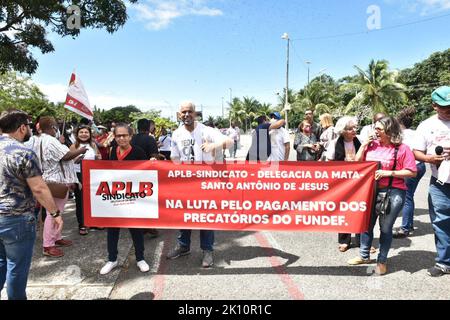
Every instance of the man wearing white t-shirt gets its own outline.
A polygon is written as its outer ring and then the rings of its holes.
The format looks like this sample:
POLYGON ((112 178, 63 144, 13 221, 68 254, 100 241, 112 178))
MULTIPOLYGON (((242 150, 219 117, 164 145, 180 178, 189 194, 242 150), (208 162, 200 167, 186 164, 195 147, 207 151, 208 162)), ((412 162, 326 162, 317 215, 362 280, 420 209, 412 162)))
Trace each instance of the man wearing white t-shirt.
POLYGON ((434 230, 437 255, 435 267, 428 269, 428 274, 433 277, 437 277, 446 274, 450 274, 450 87, 444 86, 435 90, 432 94, 433 107, 436 111, 437 115, 431 117, 420 124, 416 131, 416 137, 417 141, 414 150, 416 160, 430 163, 432 171, 428 198, 430 219, 434 230))
MULTIPOLYGON (((218 131, 210 127, 208 127, 194 120, 195 112, 195 105, 191 102, 185 102, 180 105, 179 117, 184 124, 172 133, 171 157, 172 161, 185 163, 202 162, 213 163, 215 159, 215 153, 220 152, 223 148, 227 148, 233 144, 233 140, 223 135, 218 131)), ((213 255, 214 231, 204 230, 200 230, 200 245, 203 252, 202 267, 207 268, 213 266, 213 255)), ((191 230, 180 230, 177 246, 166 255, 167 259, 175 259, 181 256, 190 254, 191 230)))
MULTIPOLYGON (((271 153, 268 159, 270 161, 289 161, 290 145, 290 137, 288 131, 283 127, 279 128, 270 130, 269 133, 271 145, 271 153)), ((281 116, 279 112, 274 112, 270 114, 271 121, 269 122, 273 123, 279 120, 281 120, 281 116)))

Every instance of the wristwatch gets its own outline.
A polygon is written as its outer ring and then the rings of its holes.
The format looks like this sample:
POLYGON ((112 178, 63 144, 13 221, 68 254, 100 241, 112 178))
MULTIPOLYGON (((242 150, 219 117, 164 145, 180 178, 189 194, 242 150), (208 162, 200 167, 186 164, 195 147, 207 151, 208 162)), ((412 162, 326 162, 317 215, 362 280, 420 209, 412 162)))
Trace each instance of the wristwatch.
POLYGON ((54 218, 61 216, 60 215, 60 210, 55 211, 57 212, 50 213, 52 212, 49 213, 51 217, 52 216, 54 218))

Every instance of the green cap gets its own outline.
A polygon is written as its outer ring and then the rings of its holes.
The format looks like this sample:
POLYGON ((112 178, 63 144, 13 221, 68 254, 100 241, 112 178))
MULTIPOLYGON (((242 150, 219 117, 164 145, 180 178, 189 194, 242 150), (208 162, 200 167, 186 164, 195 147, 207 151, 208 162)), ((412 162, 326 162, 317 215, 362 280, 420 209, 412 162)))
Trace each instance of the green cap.
POLYGON ((437 89, 432 93, 431 98, 432 96, 432 101, 442 107, 450 106, 450 87, 448 86, 442 86, 437 89))

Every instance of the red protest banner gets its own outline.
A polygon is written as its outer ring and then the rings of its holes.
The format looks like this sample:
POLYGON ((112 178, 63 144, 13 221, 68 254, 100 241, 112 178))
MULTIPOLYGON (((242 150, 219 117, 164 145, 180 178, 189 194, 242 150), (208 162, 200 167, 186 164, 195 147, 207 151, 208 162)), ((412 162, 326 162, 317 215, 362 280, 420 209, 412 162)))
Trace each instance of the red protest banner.
POLYGON ((360 233, 367 230, 374 197, 375 184, 374 175, 378 163, 373 162, 283 162, 271 164, 234 163, 230 164, 178 164, 167 161, 83 161, 83 189, 85 222, 86 226, 151 228, 226 230, 255 230, 318 231, 349 233, 360 233))

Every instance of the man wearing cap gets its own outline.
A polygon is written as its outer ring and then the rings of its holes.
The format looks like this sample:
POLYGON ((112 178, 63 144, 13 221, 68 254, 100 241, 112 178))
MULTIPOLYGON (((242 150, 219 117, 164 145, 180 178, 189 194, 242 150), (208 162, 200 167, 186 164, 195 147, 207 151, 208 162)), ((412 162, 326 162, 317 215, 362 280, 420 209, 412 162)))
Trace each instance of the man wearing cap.
POLYGON ((432 94, 433 108, 436 110, 437 114, 422 122, 417 129, 417 140, 414 150, 415 157, 419 161, 430 163, 432 171, 432 177, 430 183, 428 200, 430 217, 435 235, 435 241, 437 254, 435 266, 427 270, 429 276, 436 277, 446 274, 450 274, 450 172, 449 168, 450 160, 450 86, 444 86, 435 90, 432 94))
MULTIPOLYGON (((271 161, 289 161, 290 143, 290 137, 288 131, 283 127, 279 128, 270 130, 269 133, 271 145, 271 153, 268 160, 271 161)), ((281 120, 281 116, 279 112, 274 112, 270 114, 270 122, 271 124, 281 120)))

